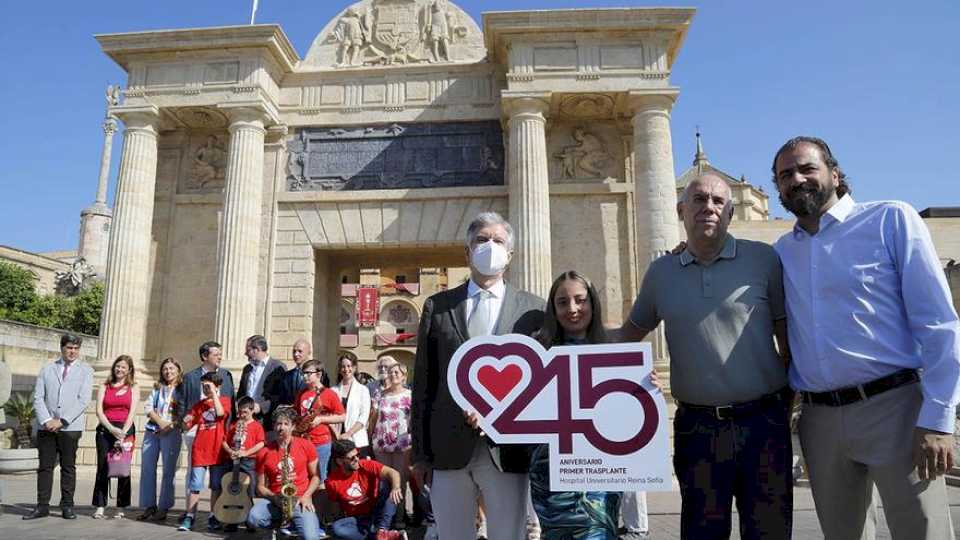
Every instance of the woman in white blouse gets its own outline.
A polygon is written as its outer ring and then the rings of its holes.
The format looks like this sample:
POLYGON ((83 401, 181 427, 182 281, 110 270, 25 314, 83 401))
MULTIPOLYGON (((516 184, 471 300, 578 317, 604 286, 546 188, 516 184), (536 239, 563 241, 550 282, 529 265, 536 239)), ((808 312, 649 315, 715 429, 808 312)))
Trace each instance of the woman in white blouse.
POLYGON ((366 426, 370 415, 371 401, 369 390, 355 379, 356 361, 351 357, 344 355, 338 359, 338 384, 332 387, 342 401, 345 411, 345 419, 342 432, 339 437, 343 439, 349 438, 353 441, 362 456, 367 457, 372 457, 366 426))
POLYGON ((181 432, 177 425, 177 418, 182 416, 185 411, 178 411, 174 399, 174 390, 181 381, 182 371, 180 363, 170 356, 161 362, 159 379, 144 406, 148 421, 145 427, 145 436, 141 451, 141 473, 139 501, 144 510, 137 519, 141 521, 149 520, 164 521, 168 511, 174 504, 174 477, 177 470, 181 444, 181 432), (162 457, 163 468, 158 508, 156 475, 158 460, 162 457))

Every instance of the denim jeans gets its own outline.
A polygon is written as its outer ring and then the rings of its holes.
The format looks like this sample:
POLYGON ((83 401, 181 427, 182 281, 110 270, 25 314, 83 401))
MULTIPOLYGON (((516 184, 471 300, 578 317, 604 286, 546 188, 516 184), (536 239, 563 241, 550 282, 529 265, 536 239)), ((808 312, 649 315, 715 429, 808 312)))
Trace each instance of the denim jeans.
POLYGON ((165 512, 174 506, 175 495, 174 478, 178 468, 181 443, 181 432, 177 429, 172 429, 163 434, 158 434, 154 431, 145 431, 144 439, 141 450, 141 467, 139 501, 140 506, 144 508, 158 507, 161 512, 165 512), (157 464, 161 459, 163 468, 160 486, 159 505, 157 499, 157 464))
POLYGON ((730 538, 732 503, 735 497, 740 521, 740 537, 745 540, 764 538, 790 539, 792 527, 792 446, 789 425, 790 397, 784 396, 781 400, 739 413, 732 418, 718 419, 713 412, 679 406, 674 420, 675 438, 674 467, 680 485, 682 501, 681 522, 681 537, 685 539, 707 540, 730 538))
POLYGON ((328 443, 317 445, 316 450, 318 458, 318 474, 321 486, 322 487, 324 482, 328 475, 328 468, 331 455, 332 442, 328 442, 328 443))
MULTIPOLYGON (((266 499, 257 499, 250 511, 247 520, 248 526, 255 528, 266 529, 279 526, 282 518, 281 509, 266 499)), ((293 529, 302 540, 317 540, 324 536, 316 513, 311 511, 301 511, 299 504, 295 504, 293 514, 293 529)))
POLYGON ((390 529, 390 525, 397 508, 395 503, 389 497, 391 489, 390 482, 381 479, 379 486, 377 502, 371 514, 366 516, 348 517, 336 521, 331 526, 334 537, 346 540, 364 540, 372 536, 379 529, 390 529))

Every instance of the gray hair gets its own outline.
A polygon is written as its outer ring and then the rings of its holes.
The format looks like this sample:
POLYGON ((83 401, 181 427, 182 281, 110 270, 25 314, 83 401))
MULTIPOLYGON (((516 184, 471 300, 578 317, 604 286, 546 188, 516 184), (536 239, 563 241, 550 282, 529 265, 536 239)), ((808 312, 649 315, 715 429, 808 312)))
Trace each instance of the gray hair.
POLYGON ((467 229, 465 239, 467 248, 469 249, 476 234, 482 228, 493 225, 502 225, 507 235, 505 248, 509 251, 512 251, 514 246, 514 232, 511 224, 499 214, 495 212, 482 212, 472 220, 467 229))
POLYGON ((690 180, 684 188, 679 198, 678 203, 687 203, 690 194, 691 186, 692 186, 700 182, 705 178, 712 177, 720 180, 725 187, 728 194, 728 204, 732 204, 732 199, 733 197, 732 190, 727 182, 718 174, 714 172, 707 171, 700 174, 690 180))

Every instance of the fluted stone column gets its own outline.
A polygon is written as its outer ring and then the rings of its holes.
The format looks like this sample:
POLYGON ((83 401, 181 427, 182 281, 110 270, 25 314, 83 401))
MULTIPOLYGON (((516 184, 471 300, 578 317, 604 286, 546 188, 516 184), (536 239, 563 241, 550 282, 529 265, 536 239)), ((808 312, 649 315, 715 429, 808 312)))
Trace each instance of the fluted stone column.
MULTIPOLYGON (((654 94, 631 93, 631 103, 633 107, 634 151, 635 211, 637 226, 638 279, 642 284, 643 276, 651 262, 676 246, 679 241, 679 223, 676 209, 677 199, 670 124, 670 112, 676 97, 676 91, 654 94)), ((664 365, 668 359, 663 324, 650 335, 657 364, 664 365)))
POLYGON ((638 269, 641 280, 650 262, 676 246, 679 241, 676 187, 676 182, 672 152, 672 142, 670 124, 670 113, 676 94, 630 95, 633 107, 635 204, 638 236, 638 269))
POLYGON ((102 316, 98 358, 95 368, 98 373, 108 371, 114 359, 121 354, 130 355, 141 368, 145 349, 151 271, 150 267, 154 200, 157 164, 159 110, 154 106, 142 107, 119 107, 113 111, 125 124, 123 148, 115 202, 115 212, 108 250, 106 276, 106 292, 102 316))
POLYGON ((244 348, 246 338, 256 333, 257 297, 257 285, 262 212, 264 147, 265 131, 263 113, 255 108, 231 110, 230 138, 225 178, 224 205, 220 229, 218 255, 218 280, 215 337, 223 347, 223 366, 238 373, 245 363, 244 348))
POLYGON ((510 280, 516 287, 546 298, 553 279, 552 272, 548 162, 546 146, 546 114, 549 104, 541 97, 517 97, 504 101, 509 116, 508 125, 509 132, 508 175, 509 219, 515 230, 514 256, 510 268, 510 280))

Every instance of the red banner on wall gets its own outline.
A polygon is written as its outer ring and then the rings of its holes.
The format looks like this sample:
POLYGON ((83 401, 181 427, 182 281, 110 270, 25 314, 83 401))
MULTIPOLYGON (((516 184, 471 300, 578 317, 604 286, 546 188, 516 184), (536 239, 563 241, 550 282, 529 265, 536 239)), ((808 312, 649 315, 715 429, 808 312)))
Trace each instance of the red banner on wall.
POLYGON ((375 287, 358 287, 356 293, 356 317, 358 326, 365 327, 371 327, 376 326, 378 320, 379 310, 379 304, 378 289, 375 287))

